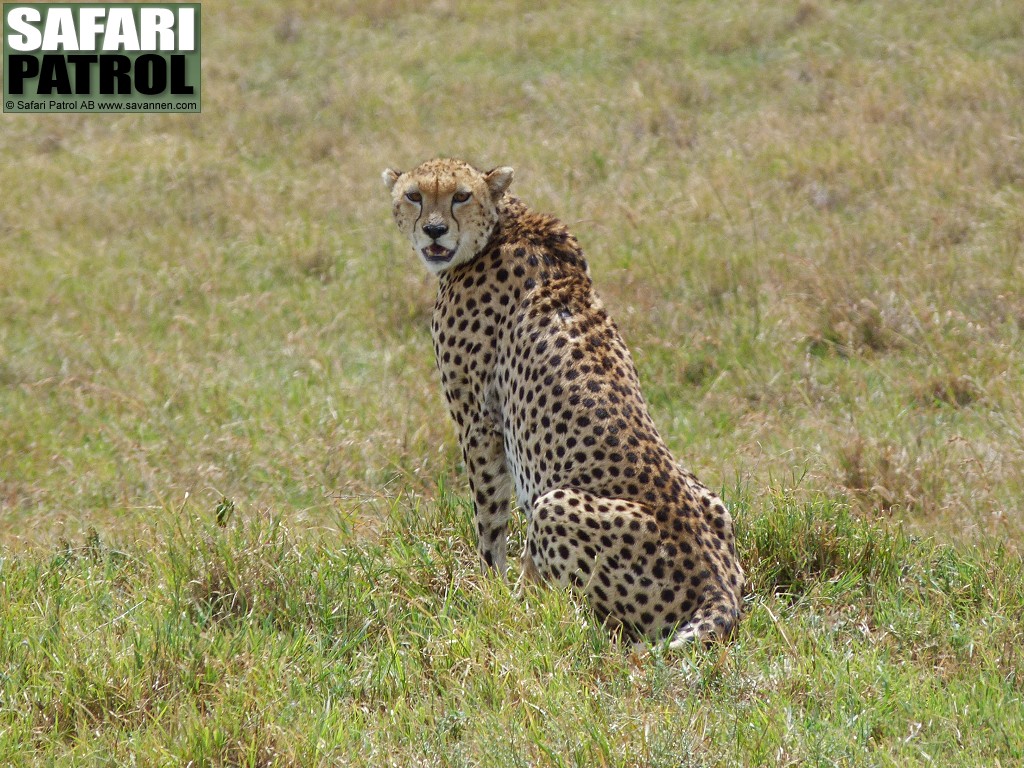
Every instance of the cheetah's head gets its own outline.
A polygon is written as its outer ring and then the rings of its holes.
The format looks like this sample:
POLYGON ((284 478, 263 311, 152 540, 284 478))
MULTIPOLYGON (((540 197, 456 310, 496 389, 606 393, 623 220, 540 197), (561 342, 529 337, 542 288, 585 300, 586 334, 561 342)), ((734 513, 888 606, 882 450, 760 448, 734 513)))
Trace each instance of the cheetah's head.
POLYGON ((483 172, 462 161, 442 158, 428 161, 405 173, 389 168, 381 176, 392 195, 393 213, 399 228, 410 240, 413 248, 433 274, 439 274, 450 268, 468 261, 484 248, 491 236, 498 218, 497 204, 513 179, 513 168, 500 166, 488 172, 483 172))

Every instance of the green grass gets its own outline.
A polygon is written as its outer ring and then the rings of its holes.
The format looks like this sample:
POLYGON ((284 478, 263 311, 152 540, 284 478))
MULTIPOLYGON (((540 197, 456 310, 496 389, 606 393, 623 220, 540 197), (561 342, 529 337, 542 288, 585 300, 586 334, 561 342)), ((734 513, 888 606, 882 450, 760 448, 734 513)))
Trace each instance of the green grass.
POLYGON ((1021 760, 1021 553, 1024 488, 1024 6, 1019 2, 577 3, 571 13, 540 3, 357 1, 342 3, 204 3, 204 115, 3 115, 0 137, 0 701, 0 764, 415 765, 1015 764, 1021 760), (656 423, 677 455, 730 502, 752 591, 737 641, 726 648, 640 657, 614 644, 582 608, 557 591, 516 593, 476 573, 465 478, 434 372, 428 326, 434 286, 394 230, 379 172, 442 153, 517 168, 514 192, 568 222, 586 249, 598 289, 631 346, 656 423))
POLYGON ((753 589, 746 620, 731 646, 641 657, 614 643, 585 610, 558 592, 530 591, 516 598, 505 584, 475 572, 467 503, 458 496, 398 499, 372 538, 350 533, 297 540, 278 519, 228 520, 224 528, 182 509, 182 524, 160 531, 162 544, 141 557, 109 547, 96 533, 77 546, 64 542, 49 556, 8 555, 2 560, 3 730, 0 759, 15 764, 126 762, 135 754, 154 764, 259 765, 347 764, 544 765, 815 764, 1011 764, 1020 760, 1024 735, 1020 656, 1024 577, 1020 561, 1001 550, 983 559, 853 517, 843 505, 823 498, 808 505, 772 491, 761 513, 737 510, 753 589))

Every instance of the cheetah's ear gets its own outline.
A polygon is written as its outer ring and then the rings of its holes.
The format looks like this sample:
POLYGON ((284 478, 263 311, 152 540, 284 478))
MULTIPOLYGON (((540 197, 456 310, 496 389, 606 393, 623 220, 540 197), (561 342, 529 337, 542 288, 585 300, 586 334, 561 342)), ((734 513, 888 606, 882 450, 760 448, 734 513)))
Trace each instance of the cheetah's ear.
POLYGON ((497 167, 486 173, 484 178, 493 199, 498 200, 509 187, 514 177, 514 168, 506 166, 497 167))
POLYGON ((402 172, 392 168, 386 168, 382 174, 382 180, 389 191, 392 190, 399 177, 402 175, 402 172))

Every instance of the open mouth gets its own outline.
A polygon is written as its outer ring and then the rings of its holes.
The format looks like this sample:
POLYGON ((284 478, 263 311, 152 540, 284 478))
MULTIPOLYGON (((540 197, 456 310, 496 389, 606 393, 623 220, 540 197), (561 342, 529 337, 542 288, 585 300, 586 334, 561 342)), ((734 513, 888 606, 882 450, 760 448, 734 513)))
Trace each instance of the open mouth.
POLYGON ((423 257, 430 262, 445 262, 451 259, 454 253, 454 249, 449 249, 435 243, 422 249, 423 257))

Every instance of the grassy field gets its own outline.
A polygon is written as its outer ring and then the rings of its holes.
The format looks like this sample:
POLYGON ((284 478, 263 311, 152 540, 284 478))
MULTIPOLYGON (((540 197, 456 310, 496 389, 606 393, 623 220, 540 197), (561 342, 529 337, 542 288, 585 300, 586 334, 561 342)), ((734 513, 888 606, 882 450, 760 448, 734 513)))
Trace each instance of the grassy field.
POLYGON ((1024 759, 1024 257, 1024 2, 579 2, 570 10, 543 3, 275 2, 203 3, 203 115, 3 115, 0 133, 0 732, 0 765, 615 765, 1017 765, 1024 759), (514 592, 476 572, 466 481, 435 376, 428 325, 435 286, 395 231, 379 172, 443 154, 516 167, 515 193, 569 222, 588 254, 597 287, 631 347, 657 424, 677 455, 730 503, 751 585, 748 615, 731 646, 640 656, 613 643, 582 607, 558 591, 514 592))

